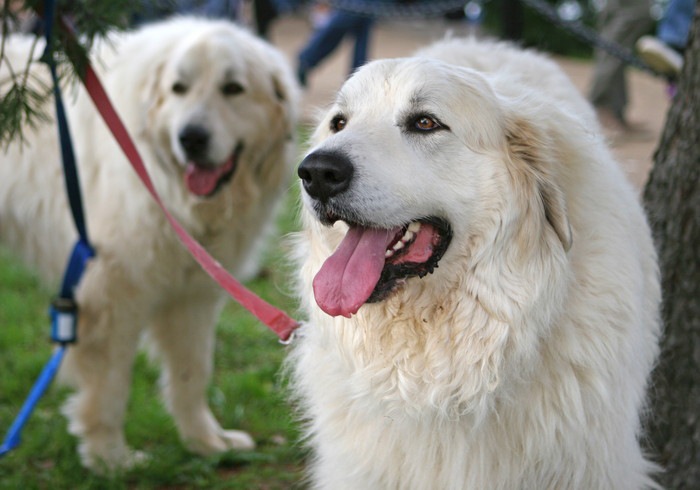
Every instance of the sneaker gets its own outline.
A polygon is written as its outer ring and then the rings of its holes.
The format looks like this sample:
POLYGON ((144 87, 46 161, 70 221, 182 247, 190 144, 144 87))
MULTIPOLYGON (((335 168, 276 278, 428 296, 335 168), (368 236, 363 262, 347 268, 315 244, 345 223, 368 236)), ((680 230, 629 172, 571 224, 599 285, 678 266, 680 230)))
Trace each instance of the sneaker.
POLYGON ((642 60, 655 70, 673 78, 678 77, 682 68, 683 62, 683 58, 680 53, 656 37, 652 36, 643 36, 637 41, 636 46, 637 51, 642 60))

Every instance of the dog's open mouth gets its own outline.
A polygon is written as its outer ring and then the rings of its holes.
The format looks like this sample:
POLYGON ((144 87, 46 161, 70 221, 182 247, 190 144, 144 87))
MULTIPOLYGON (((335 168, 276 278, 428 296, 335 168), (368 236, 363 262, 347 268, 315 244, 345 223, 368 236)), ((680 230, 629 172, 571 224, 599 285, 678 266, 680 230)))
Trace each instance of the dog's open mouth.
POLYGON ((362 304, 382 301, 408 278, 414 276, 422 277, 434 271, 451 241, 452 232, 448 222, 438 218, 429 218, 412 222, 405 226, 392 229, 378 229, 351 224, 346 236, 336 250, 324 263, 314 279, 313 286, 316 301, 320 308, 331 316, 350 316, 358 311, 362 304))
POLYGON ((231 156, 222 164, 216 165, 194 161, 188 161, 185 171, 184 177, 185 183, 189 191, 194 194, 201 197, 211 197, 226 183, 231 180, 238 164, 238 158, 242 149, 242 144, 238 144, 231 156))

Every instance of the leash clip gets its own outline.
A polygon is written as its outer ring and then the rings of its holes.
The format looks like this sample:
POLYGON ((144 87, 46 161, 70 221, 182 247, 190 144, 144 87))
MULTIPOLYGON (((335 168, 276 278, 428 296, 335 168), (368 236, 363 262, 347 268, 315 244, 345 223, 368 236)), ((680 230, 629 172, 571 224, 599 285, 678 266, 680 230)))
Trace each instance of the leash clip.
POLYGON ((77 342, 78 306, 74 299, 57 297, 52 300, 49 312, 51 320, 51 337, 53 341, 64 344, 77 342))
POLYGON ((289 336, 286 340, 280 339, 277 341, 282 345, 287 346, 291 344, 296 339, 297 333, 296 331, 292 331, 289 335, 289 336))

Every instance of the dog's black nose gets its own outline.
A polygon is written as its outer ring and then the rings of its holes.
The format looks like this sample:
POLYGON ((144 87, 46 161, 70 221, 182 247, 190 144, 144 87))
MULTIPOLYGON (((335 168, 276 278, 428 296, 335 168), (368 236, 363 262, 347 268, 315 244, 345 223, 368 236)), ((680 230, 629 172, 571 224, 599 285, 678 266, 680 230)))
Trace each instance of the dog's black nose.
POLYGON ((179 141, 188 157, 189 158, 196 159, 205 156, 208 146, 210 136, 209 131, 202 127, 202 126, 190 124, 183 128, 178 135, 179 141))
POLYGON ((354 172, 354 168, 348 156, 338 152, 314 152, 307 156, 301 163, 298 169, 298 176, 302 179, 304 188, 310 196, 324 202, 349 188, 354 172))

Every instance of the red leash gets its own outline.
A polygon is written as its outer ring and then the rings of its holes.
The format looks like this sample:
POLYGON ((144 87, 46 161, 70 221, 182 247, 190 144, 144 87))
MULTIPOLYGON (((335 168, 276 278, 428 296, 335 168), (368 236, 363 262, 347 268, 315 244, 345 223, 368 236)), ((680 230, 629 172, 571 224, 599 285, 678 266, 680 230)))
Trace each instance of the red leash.
POLYGON ((61 17, 60 26, 68 35, 72 50, 65 50, 68 57, 99 112, 138 175, 156 202, 160 207, 176 233, 195 259, 210 276, 229 293, 229 295, 277 334, 281 341, 285 342, 289 341, 294 330, 298 327, 299 323, 246 288, 238 281, 193 238, 165 207, 156 191, 140 156, 124 125, 115 110, 97 75, 89 62, 84 48, 77 42, 73 30, 65 19, 61 17))

